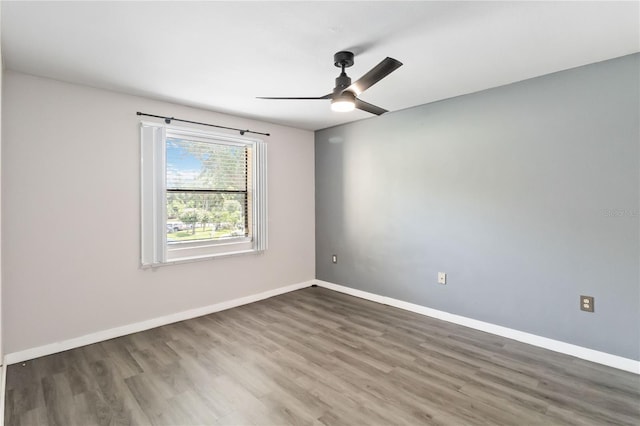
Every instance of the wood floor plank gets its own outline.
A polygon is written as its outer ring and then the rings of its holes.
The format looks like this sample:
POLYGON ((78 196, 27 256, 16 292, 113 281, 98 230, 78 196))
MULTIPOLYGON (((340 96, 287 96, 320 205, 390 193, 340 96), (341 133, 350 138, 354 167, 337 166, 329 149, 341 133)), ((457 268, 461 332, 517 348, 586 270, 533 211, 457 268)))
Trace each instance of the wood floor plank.
POLYGON ((125 378, 119 375, 119 371, 112 359, 107 359, 95 361, 91 365, 93 376, 100 390, 102 398, 109 408, 112 414, 111 424, 126 425, 145 425, 150 424, 148 417, 144 414, 141 408, 126 384, 125 378))
POLYGON ((11 422, 5 422, 5 425, 27 426, 40 425, 47 425, 48 423, 46 408, 43 406, 32 410, 27 411, 22 414, 19 419, 12 419, 11 422))
POLYGON ((62 372, 47 376, 42 379, 42 385, 48 421, 49 425, 73 425, 78 424, 79 419, 75 417, 77 408, 73 400, 73 396, 68 379, 62 372))
POLYGON ((5 424, 13 426, 90 425, 108 426, 157 425, 312 425, 515 425, 640 425, 640 376, 380 304, 320 288, 307 288, 255 303, 9 366, 6 373, 5 424))

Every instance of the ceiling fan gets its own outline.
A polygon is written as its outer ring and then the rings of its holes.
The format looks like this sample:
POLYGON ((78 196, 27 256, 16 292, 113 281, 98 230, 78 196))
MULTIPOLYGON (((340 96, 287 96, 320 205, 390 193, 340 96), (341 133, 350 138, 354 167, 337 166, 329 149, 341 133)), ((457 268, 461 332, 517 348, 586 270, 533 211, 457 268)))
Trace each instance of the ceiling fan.
POLYGON ((374 114, 379 115, 389 112, 382 108, 363 101, 357 97, 367 89, 381 80, 403 64, 395 59, 388 57, 383 60, 360 78, 355 83, 351 83, 351 79, 345 72, 345 68, 351 67, 354 63, 354 53, 347 51, 339 51, 334 56, 334 65, 341 69, 341 73, 335 80, 336 84, 332 93, 319 97, 258 97, 258 99, 293 100, 331 100, 331 106, 332 110, 340 112, 346 112, 351 111, 355 108, 374 114))

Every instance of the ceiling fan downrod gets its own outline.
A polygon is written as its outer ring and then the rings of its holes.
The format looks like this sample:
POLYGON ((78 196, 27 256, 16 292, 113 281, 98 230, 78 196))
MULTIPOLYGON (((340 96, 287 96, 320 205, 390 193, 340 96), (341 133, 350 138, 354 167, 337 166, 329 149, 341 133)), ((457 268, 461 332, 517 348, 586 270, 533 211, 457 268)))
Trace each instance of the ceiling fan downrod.
POLYGON ((334 54, 334 66, 341 68, 341 73, 335 80, 335 87, 333 91, 336 95, 340 94, 347 88, 351 85, 351 78, 346 75, 345 68, 351 67, 354 63, 354 53, 347 51, 341 51, 334 54))

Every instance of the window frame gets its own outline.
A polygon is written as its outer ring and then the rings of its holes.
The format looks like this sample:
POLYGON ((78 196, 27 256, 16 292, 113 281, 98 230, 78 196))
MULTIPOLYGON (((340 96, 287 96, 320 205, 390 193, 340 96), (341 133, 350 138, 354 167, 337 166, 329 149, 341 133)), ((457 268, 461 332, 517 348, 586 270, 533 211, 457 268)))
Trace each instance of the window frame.
POLYGON ((241 254, 260 253, 267 249, 267 222, 266 143, 259 139, 160 123, 145 121, 140 121, 141 179, 141 267, 152 267, 189 261, 202 260, 241 254), (199 240, 168 243, 166 235, 167 211, 167 185, 166 142, 169 137, 197 142, 246 147, 250 148, 251 158, 251 173, 247 175, 247 181, 251 180, 247 188, 247 198, 251 193, 251 236, 241 236, 215 240, 199 240))

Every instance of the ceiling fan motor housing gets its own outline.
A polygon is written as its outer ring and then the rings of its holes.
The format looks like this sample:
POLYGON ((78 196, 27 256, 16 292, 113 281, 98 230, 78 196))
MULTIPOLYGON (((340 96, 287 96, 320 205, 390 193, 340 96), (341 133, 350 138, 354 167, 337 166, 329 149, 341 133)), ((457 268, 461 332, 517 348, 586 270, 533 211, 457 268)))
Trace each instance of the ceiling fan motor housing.
POLYGON ((351 85, 351 78, 349 77, 343 72, 335 79, 336 85, 334 89, 334 93, 339 93, 343 91, 351 85))

